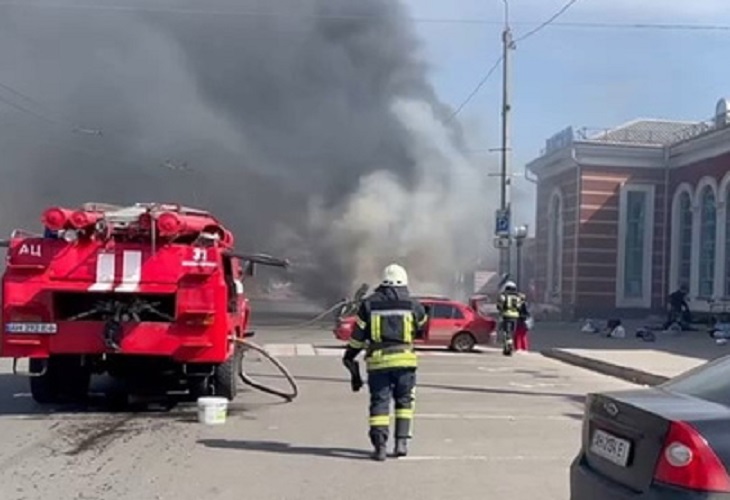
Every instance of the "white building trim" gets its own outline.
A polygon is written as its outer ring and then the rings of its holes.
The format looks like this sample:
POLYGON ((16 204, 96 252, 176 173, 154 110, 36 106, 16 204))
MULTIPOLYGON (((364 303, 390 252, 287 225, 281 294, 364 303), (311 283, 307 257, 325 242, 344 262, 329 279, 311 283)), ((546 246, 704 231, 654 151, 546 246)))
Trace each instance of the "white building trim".
POLYGON ((637 145, 576 141, 571 146, 560 149, 549 154, 538 158, 527 164, 526 168, 539 177, 541 181, 580 166, 614 169, 629 168, 633 169, 642 168, 652 169, 665 167, 665 149, 660 146, 637 145))
POLYGON ((724 128, 710 133, 692 138, 688 140, 677 143, 669 147, 669 160, 668 164, 669 168, 679 168, 705 160, 710 159, 726 154, 730 152, 730 128, 724 128))
POLYGON ((581 142, 575 144, 577 162, 582 166, 593 166, 605 168, 647 168, 651 169, 664 167, 665 161, 664 148, 656 145, 633 145, 610 143, 602 143, 597 142, 581 142))
POLYGON ((727 172, 720 183, 717 194, 718 210, 718 246, 717 255, 716 276, 720 277, 719 282, 719 286, 716 286, 716 298, 727 298, 725 278, 728 265, 727 260, 730 256, 727 251, 726 242, 727 236, 728 206, 728 191, 730 188, 730 172, 727 172))
MULTIPOLYGON (((677 289, 680 285, 679 274, 680 264, 681 266, 680 257, 680 199, 681 195, 685 193, 689 195, 690 203, 690 211, 694 212, 695 200, 693 187, 688 183, 682 183, 677 188, 673 196, 671 208, 671 235, 670 258, 670 277, 669 284, 670 290, 665 292, 670 292, 677 289)), ((694 216, 693 218, 693 232, 694 230, 694 216)), ((696 254, 692 254, 693 258, 696 254)), ((694 251, 694 244, 692 246, 694 251)))
POLYGON ((728 298, 725 286, 725 276, 728 264, 727 260, 730 256, 727 251, 728 249, 724 242, 727 238, 728 202, 728 191, 730 188, 730 171, 722 179, 717 190, 717 262, 715 265, 715 298, 728 298))
MULTIPOLYGON (((706 187, 710 187, 717 203, 718 197, 717 181, 713 177, 705 176, 698 183, 695 190, 693 209, 692 266, 690 292, 690 300, 700 299, 699 278, 700 280, 701 242, 702 210, 702 194, 706 187)), ((718 286, 718 263, 717 259, 719 242, 717 236, 720 223, 720 215, 718 210, 716 215, 717 219, 716 230, 715 261, 713 296, 717 296, 718 286)), ((702 303, 706 297, 702 297, 702 303)))
POLYGON ((564 197, 560 188, 555 188, 549 198, 549 203, 547 211, 548 215, 548 228, 547 241, 548 245, 547 258, 547 275, 545 291, 545 301, 548 303, 560 302, 562 291, 564 240, 564 197), (557 277, 553 269, 553 260, 557 255, 557 277), (555 224, 557 228, 557 237, 553 238, 553 227, 555 224), (556 214, 554 209, 556 200, 559 204, 558 213, 556 214))
POLYGON ((650 309, 652 304, 653 253, 654 239, 650 231, 653 231, 655 220, 655 195, 656 187, 652 184, 638 184, 624 183, 620 189, 618 240, 616 294, 616 308, 631 308, 650 309), (625 244, 627 233, 627 209, 628 193, 633 191, 646 193, 645 226, 647 230, 643 239, 643 253, 642 296, 638 298, 628 298, 624 296, 625 280, 625 244))
POLYGON ((541 181, 569 170, 577 167, 574 157, 574 149, 572 146, 560 149, 544 156, 540 156, 526 165, 526 169, 538 176, 541 181))

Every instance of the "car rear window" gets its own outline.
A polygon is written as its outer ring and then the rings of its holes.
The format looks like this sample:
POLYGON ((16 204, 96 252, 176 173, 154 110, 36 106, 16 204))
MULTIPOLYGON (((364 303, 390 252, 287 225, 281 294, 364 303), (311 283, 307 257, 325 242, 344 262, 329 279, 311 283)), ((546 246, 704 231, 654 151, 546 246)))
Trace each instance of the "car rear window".
POLYGON ((662 389, 694 397, 726 406, 730 406, 730 356, 726 356, 696 368, 677 377, 666 383, 661 385, 662 389))

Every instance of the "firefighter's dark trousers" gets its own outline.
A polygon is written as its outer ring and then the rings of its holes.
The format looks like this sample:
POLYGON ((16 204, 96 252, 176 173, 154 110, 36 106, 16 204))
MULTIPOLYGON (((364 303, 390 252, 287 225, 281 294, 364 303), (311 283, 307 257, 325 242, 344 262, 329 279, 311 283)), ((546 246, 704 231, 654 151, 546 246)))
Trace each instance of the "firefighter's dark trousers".
POLYGON ((416 369, 409 368, 407 369, 392 369, 371 371, 368 375, 368 382, 370 394, 370 404, 369 433, 371 441, 374 446, 381 446, 386 444, 389 436, 390 418, 390 400, 395 399, 395 435, 396 439, 402 438, 406 439, 412 437, 415 399, 416 369))

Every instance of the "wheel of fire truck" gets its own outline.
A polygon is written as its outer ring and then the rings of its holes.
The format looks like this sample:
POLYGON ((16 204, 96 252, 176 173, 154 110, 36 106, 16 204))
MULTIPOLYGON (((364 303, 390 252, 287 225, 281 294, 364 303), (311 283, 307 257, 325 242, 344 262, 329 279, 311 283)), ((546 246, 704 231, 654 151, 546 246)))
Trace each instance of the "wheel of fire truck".
POLYGON ((286 392, 261 384, 245 372, 244 362, 245 355, 243 355, 239 367, 239 378, 247 385, 262 392, 280 397, 289 402, 293 401, 298 395, 298 387, 294 378, 285 366, 276 358, 269 353, 262 347, 254 343, 247 340, 237 340, 242 348, 242 355, 249 349, 257 352, 274 365, 284 377, 291 389, 291 392, 286 392))
POLYGON ((237 371, 242 362, 243 354, 243 350, 241 346, 236 344, 233 355, 225 362, 215 368, 212 383, 213 387, 213 391, 215 395, 224 397, 232 401, 237 396, 237 371))
POLYGON ((456 334, 452 339, 451 343, 450 348, 454 351, 462 353, 465 352, 469 352, 473 350, 476 344, 476 340, 472 334, 468 332, 464 331, 456 334))
POLYGON ((75 403, 83 402, 88 396, 91 377, 91 369, 83 364, 81 358, 77 356, 51 356, 47 360, 39 359, 30 359, 30 371, 35 374, 42 373, 45 366, 45 374, 30 376, 30 388, 32 397, 38 404, 51 404, 64 402, 75 403))

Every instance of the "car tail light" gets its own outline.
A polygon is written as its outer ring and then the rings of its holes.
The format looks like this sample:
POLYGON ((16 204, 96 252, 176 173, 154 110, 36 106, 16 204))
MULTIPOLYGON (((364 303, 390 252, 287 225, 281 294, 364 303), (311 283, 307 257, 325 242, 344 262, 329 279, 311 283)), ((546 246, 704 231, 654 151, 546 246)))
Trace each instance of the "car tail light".
POLYGON ((664 483, 700 491, 730 492, 730 478, 725 467, 703 436, 690 425, 684 422, 672 422, 664 442, 661 454, 655 470, 654 480, 664 483))

